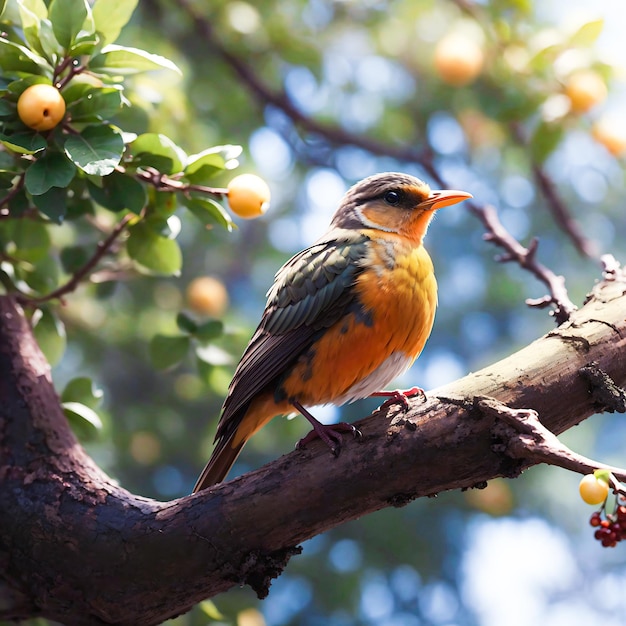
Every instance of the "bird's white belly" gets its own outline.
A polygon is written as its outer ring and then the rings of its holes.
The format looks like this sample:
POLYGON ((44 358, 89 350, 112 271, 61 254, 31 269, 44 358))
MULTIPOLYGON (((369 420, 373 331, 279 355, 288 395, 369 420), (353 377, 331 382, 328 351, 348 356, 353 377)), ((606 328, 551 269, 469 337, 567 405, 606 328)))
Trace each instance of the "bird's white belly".
POLYGON ((415 359, 401 352, 396 352, 391 355, 377 368, 364 378, 353 385, 340 397, 333 399, 332 403, 338 405, 351 402, 368 397, 374 393, 383 390, 389 383, 408 369, 415 359))

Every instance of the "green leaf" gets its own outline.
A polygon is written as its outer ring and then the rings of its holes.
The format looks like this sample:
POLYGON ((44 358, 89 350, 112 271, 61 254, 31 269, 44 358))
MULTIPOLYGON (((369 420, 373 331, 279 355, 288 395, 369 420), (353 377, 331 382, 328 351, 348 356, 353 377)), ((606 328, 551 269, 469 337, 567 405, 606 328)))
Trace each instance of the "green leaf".
POLYGON ((30 75, 26 75, 21 78, 10 82, 7 88, 13 99, 17 104, 20 95, 29 87, 35 84, 44 84, 51 85, 51 81, 47 77, 34 74, 30 75))
POLYGON ((91 122, 99 120, 106 120, 119 112, 122 107, 122 93, 119 89, 111 87, 103 88, 96 87, 86 84, 82 84, 78 83, 71 86, 64 91, 63 95, 66 100, 68 113, 69 113, 73 122, 91 122))
POLYGON ((75 41, 69 52, 74 57, 86 55, 92 55, 100 42, 97 35, 94 33, 83 35, 79 36, 75 41))
POLYGON ((119 131, 109 125, 87 126, 79 135, 72 135, 67 138, 64 148, 67 155, 75 164, 87 174, 105 176, 111 173, 119 163, 124 151, 124 141, 119 131))
POLYGON ((117 212, 126 209, 136 214, 140 213, 147 201, 147 195, 143 185, 131 176, 117 172, 113 172, 102 179, 102 188, 95 185, 90 181, 88 181, 88 189, 91 196, 99 205, 109 210, 117 212))
POLYGON ((2 15, 6 6, 7 0, 0 0, 0 17, 2 17, 2 15))
POLYGON ((102 430, 103 424, 97 413, 91 408, 79 402, 63 402, 61 405, 68 420, 72 428, 80 438, 88 440, 93 438, 94 432, 102 430))
POLYGON ((154 133, 144 133, 129 144, 129 148, 133 157, 133 162, 140 166, 149 167, 153 167, 162 173, 169 174, 179 173, 183 168, 183 163, 187 157, 183 150, 165 135, 154 133))
POLYGON ((70 220, 84 217, 86 215, 95 215, 95 208, 93 203, 90 198, 75 194, 67 197, 67 212, 66 219, 70 220))
POLYGON ((22 215, 27 211, 30 206, 30 204, 24 189, 20 189, 13 197, 9 203, 9 211, 10 215, 14 217, 18 217, 22 215))
POLYGON ((144 222, 140 222, 129 229, 129 236, 127 244, 127 250, 130 257, 144 267, 158 274, 167 275, 178 275, 182 266, 182 255, 179 245, 175 240, 164 237, 144 222))
POLYGON ((50 248, 51 242, 50 236, 48 230, 44 224, 28 220, 18 219, 6 221, 6 238, 13 243, 9 248, 9 252, 10 256, 18 260, 34 263, 46 256, 50 248))
MULTIPOLYGON (((18 5, 20 10, 25 10, 32 14, 36 18, 40 20, 48 17, 48 10, 44 1, 45 0, 17 0, 18 5)), ((23 26, 31 24, 29 22, 26 24, 22 23, 23 26)))
POLYGON ((25 176, 25 186, 28 192, 35 196, 43 194, 53 187, 57 187, 64 188, 68 186, 76 174, 76 167, 63 154, 55 152, 47 152, 27 169, 25 176))
POLYGON ((11 189, 14 185, 14 180, 16 173, 9 171, 0 171, 0 189, 11 189))
POLYGON ((241 146, 233 145, 227 145, 210 148, 198 154, 189 156, 184 172, 185 176, 191 183, 198 184, 203 184, 225 169, 227 163, 234 161, 242 152, 241 146))
POLYGON ((51 63, 56 64, 63 55, 63 48, 56 39, 50 20, 45 19, 40 22, 39 36, 38 34, 44 55, 51 63))
POLYGON ((27 284, 33 292, 40 295, 48 293, 58 287, 59 283, 59 269, 55 258, 52 255, 48 254, 41 259, 34 263, 22 264, 16 267, 16 276, 27 284))
POLYGON ((0 142, 10 150, 22 154, 36 154, 47 147, 47 142, 45 138, 37 132, 30 130, 25 130, 10 134, 0 133, 0 142))
POLYGON ((0 116, 3 117, 14 116, 16 113, 16 108, 14 104, 4 99, 0 100, 0 116))
POLYGON ((198 328, 196 321, 187 314, 181 311, 177 316, 176 320, 178 328, 182 331, 186 333, 192 334, 196 332, 198 328))
POLYGON ((190 339, 185 336, 169 336, 158 334, 152 338, 150 345, 150 357, 154 367, 160 370, 167 369, 176 365, 182 361, 188 352, 190 345, 190 339))
POLYGON ((194 216, 205 226, 210 227, 216 223, 227 229, 230 233, 236 226, 229 214, 222 205, 212 199, 205 196, 200 197, 194 194, 191 198, 180 194, 179 197, 180 202, 189 209, 194 216))
POLYGON ((83 24, 88 14, 89 6, 85 0, 53 0, 50 5, 49 16, 52 26, 54 34, 57 40, 65 50, 69 50, 73 44, 77 36, 82 29, 83 24))
POLYGON ((91 70, 101 73, 107 73, 115 75, 129 75, 147 71, 167 69, 181 74, 179 68, 171 61, 159 55, 152 54, 140 49, 111 44, 104 47, 100 54, 92 58, 90 65, 91 70))
POLYGON ((38 210, 56 223, 60 224, 63 220, 67 211, 67 196, 66 189, 57 187, 53 187, 42 195, 33 196, 33 201, 38 210))
POLYGON ((534 132, 530 142, 530 149, 533 160, 538 164, 542 164, 555 149, 559 144, 564 134, 564 130, 561 124, 555 123, 541 122, 537 127, 534 132))
POLYGON ((92 409, 96 409, 101 403, 103 396, 103 391, 95 385, 92 379, 83 376, 75 378, 69 381, 65 387, 61 395, 61 401, 65 403, 70 402, 75 402, 80 403, 92 409))
POLYGON ((122 29, 129 21, 138 3, 138 0, 98 0, 95 4, 93 10, 93 16, 96 30, 102 39, 104 44, 108 44, 114 42, 118 37, 122 29))
POLYGON ((40 30, 41 21, 47 18, 47 8, 43 0, 18 0, 18 4, 22 27, 25 38, 31 49, 43 54, 44 50, 41 43, 40 30))
POLYGON ((64 325, 60 320, 47 309, 40 309, 40 315, 34 318, 36 324, 33 331, 36 341, 50 364, 54 365, 59 362, 65 350, 66 344, 66 334, 64 325))
POLYGON ((572 47, 589 47, 593 45, 601 34, 604 27, 604 19, 593 20, 582 25, 576 32, 572 34, 569 40, 569 45, 572 47))
POLYGON ((71 274, 75 273, 76 271, 85 266, 90 256, 87 250, 84 246, 69 246, 62 249, 60 255, 60 260, 63 268, 66 273, 71 274))
POLYGON ((223 334, 224 327, 222 321, 218 320, 209 320, 199 325, 193 334, 193 336, 203 343, 208 343, 215 340, 223 334))
POLYGON ((51 76, 53 71, 52 67, 44 57, 37 54, 24 46, 0 37, 0 66, 4 72, 23 72, 35 74, 43 74, 51 76))

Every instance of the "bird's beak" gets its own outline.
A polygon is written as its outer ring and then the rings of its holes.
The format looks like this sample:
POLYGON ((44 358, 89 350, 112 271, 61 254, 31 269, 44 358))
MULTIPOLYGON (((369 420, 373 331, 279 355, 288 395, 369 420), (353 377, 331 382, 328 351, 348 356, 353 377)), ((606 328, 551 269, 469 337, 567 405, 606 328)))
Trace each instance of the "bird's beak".
POLYGON ((473 198, 472 194, 457 190, 432 190, 430 196, 419 206, 425 210, 436 210, 453 205, 467 199, 473 198))

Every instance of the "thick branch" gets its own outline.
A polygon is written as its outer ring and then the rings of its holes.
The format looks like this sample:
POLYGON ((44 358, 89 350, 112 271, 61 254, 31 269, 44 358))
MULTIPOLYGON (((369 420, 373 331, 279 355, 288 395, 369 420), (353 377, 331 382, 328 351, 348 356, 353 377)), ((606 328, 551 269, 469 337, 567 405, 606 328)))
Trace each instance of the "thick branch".
POLYGON ((418 497, 435 494, 446 489, 469 488, 496 476, 513 476, 539 459, 516 460, 494 448, 493 429, 496 418, 476 408, 471 398, 488 395, 509 406, 536 410, 545 427, 557 435, 597 411, 597 400, 579 369, 592 362, 621 388, 626 382, 626 286, 618 278, 600 283, 587 303, 560 327, 509 358, 428 394, 427 402, 416 401, 407 413, 396 405, 359 421, 362 439, 348 443, 338 458, 332 458, 323 444, 312 443, 307 450, 290 453, 256 471, 192 496, 164 504, 129 494, 104 475, 85 454, 68 429, 51 383, 49 369, 35 344, 21 310, 11 298, 0 297, 0 589, 3 599, 0 618, 17 619, 40 614, 68 624, 111 624, 140 626, 158 623, 189 608, 198 601, 241 583, 252 585, 263 596, 272 577, 278 575, 300 542, 345 522, 387 506, 401 506, 418 497))

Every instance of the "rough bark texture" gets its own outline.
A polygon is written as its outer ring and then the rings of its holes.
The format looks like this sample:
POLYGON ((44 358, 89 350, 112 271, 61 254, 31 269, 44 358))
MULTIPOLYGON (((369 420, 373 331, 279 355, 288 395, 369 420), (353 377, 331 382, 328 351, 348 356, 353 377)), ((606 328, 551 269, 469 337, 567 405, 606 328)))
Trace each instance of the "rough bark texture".
POLYGON ((36 345, 21 310, 9 297, 0 297, 0 618, 15 619, 43 615, 69 625, 111 624, 141 626, 157 623, 183 612, 202 599, 244 582, 265 595, 271 579, 280 573, 301 542, 332 527, 387 506, 403 506, 415 498, 451 489, 472 487, 496 476, 515 476, 527 463, 515 461, 495 451, 494 419, 477 410, 473 397, 490 395, 511 406, 536 409, 544 425, 558 434, 600 410, 604 401, 579 369, 593 361, 621 387, 626 383, 626 286, 616 280, 599 284, 588 302, 570 321, 505 360, 430 393, 427 402, 416 400, 406 414, 397 405, 359 421, 363 439, 348 442, 338 459, 331 457, 323 444, 312 443, 307 450, 290 453, 256 471, 199 494, 165 503, 136 496, 115 485, 88 457, 69 430, 51 382, 49 368, 36 345))

